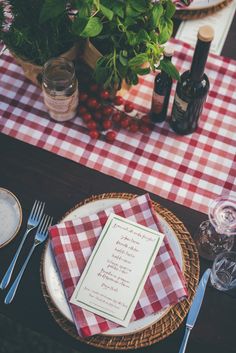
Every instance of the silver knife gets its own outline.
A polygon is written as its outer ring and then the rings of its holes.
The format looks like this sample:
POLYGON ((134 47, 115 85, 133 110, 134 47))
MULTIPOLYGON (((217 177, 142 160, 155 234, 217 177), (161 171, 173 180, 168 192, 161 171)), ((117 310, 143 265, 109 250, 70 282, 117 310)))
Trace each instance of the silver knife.
POLYGON ((202 277, 198 285, 197 290, 195 295, 189 312, 187 317, 186 326, 184 337, 180 348, 179 353, 184 353, 187 345, 187 343, 191 330, 194 326, 200 310, 202 303, 206 287, 211 271, 211 269, 207 269, 202 276, 202 277))

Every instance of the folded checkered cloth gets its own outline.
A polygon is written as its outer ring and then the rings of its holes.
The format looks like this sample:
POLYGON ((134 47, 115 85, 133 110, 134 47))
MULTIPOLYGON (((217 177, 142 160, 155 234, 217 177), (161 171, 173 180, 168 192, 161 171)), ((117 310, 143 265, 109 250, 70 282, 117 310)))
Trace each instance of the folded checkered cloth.
MULTIPOLYGON (((155 230, 161 231, 161 227, 156 214, 153 208, 149 195, 143 195, 92 215, 74 219, 51 227, 49 232, 53 251, 59 271, 67 299, 69 301, 90 256, 98 238, 110 214, 114 213, 155 230)), ((136 307, 131 320, 136 320, 156 312, 185 298, 187 294, 184 277, 165 237, 162 245, 155 260, 136 307)), ((76 327, 79 335, 83 337, 92 335, 104 332, 119 325, 81 308, 73 304, 69 303, 76 327)))

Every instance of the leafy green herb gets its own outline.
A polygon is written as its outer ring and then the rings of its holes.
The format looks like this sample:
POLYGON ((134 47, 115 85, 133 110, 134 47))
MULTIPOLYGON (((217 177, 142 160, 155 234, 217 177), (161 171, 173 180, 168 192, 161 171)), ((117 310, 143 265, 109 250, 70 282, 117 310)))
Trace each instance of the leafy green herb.
MULTIPOLYGON (((157 64, 161 61, 162 57, 163 49, 162 45, 168 40, 172 34, 173 28, 172 17, 175 11, 175 7, 170 0, 161 0, 157 3, 150 0, 118 0, 114 1, 106 0, 75 0, 75 7, 78 12, 73 28, 76 35, 89 38, 98 50, 102 53, 103 57, 98 60, 95 70, 95 76, 98 81, 106 86, 114 86, 119 87, 123 79, 130 84, 136 84, 138 81, 138 75, 143 75, 155 69, 157 64), (87 11, 85 18, 96 18, 100 21, 98 27, 94 26, 90 28, 89 32, 85 31, 81 23, 83 23, 83 17, 80 12, 86 7, 87 11)), ((177 77, 176 71, 172 68, 166 68, 172 76, 177 77)))
MULTIPOLYGON (((8 0, 12 7, 14 20, 9 32, 1 31, 1 37, 9 48, 22 58, 26 58, 37 64, 41 65, 50 57, 59 55, 70 48, 75 41, 88 38, 103 55, 97 62, 94 73, 98 82, 108 87, 120 87, 122 80, 126 80, 128 84, 138 84, 138 76, 146 74, 155 69, 158 64, 173 77, 177 79, 178 73, 174 66, 165 63, 162 59, 163 45, 171 37, 173 29, 172 17, 175 11, 175 7, 171 0, 160 0, 156 2, 149 0, 69 0, 8 0), (68 8, 73 10, 73 20, 68 15, 68 8)), ((4 28, 5 18, 1 1, 0 6, 0 26, 4 28)))
POLYGON ((72 23, 67 14, 65 0, 9 0, 0 3, 0 38, 13 53, 23 59, 38 65, 43 65, 49 58, 57 56, 65 52, 71 48, 78 39, 78 37, 72 33, 72 23), (10 5, 12 20, 11 25, 6 27, 6 2, 10 5))
POLYGON ((166 72, 168 75, 177 80, 179 80, 179 73, 175 66, 173 64, 170 60, 166 60, 164 59, 160 62, 159 69, 160 69, 166 72))
POLYGON ((100 4, 101 11, 104 15, 105 16, 106 16, 109 21, 111 21, 113 17, 114 14, 113 11, 111 11, 108 7, 101 5, 100 4))
POLYGON ((57 17, 65 12, 65 6, 66 2, 61 0, 46 0, 43 5, 41 10, 39 19, 40 23, 43 23, 50 19, 57 18, 57 17))

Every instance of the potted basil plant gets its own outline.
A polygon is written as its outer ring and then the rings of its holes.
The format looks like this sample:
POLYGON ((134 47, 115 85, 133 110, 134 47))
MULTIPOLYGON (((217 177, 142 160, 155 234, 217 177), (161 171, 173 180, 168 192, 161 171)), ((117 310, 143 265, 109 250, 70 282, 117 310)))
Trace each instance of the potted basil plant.
MULTIPOLYGON (((163 61, 163 56, 164 44, 170 39, 173 29, 173 25, 172 18, 175 12, 175 6, 171 0, 162 0, 158 1, 144 0, 118 0, 114 1, 106 0, 78 0, 74 1, 52 0, 45 0, 44 6, 41 12, 41 22, 45 23, 49 20, 55 19, 68 11, 68 5, 73 13, 72 28, 73 34, 88 41, 89 47, 94 46, 99 54, 98 58, 95 62, 94 72, 96 80, 105 87, 112 88, 120 88, 123 81, 130 85, 134 85, 138 83, 139 75, 145 75, 156 68, 164 70, 175 79, 179 78, 178 72, 173 64, 169 61, 163 61)), ((89 54, 84 56, 88 58, 89 54)))

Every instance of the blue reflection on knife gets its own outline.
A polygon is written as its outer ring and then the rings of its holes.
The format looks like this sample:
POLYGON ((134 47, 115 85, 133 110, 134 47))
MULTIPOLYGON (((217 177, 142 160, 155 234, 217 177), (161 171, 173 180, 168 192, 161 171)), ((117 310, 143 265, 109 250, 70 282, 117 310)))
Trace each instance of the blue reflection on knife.
POLYGON ((211 269, 207 269, 204 273, 198 285, 197 290, 195 295, 189 312, 187 317, 185 334, 180 348, 179 353, 184 353, 187 345, 187 343, 191 330, 194 326, 200 310, 202 303, 205 291, 207 284, 211 271, 211 269))

